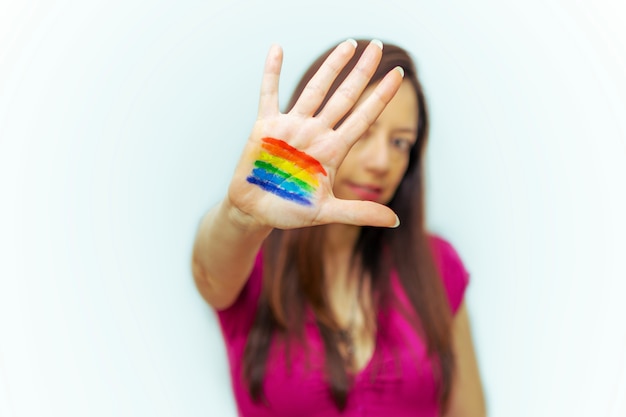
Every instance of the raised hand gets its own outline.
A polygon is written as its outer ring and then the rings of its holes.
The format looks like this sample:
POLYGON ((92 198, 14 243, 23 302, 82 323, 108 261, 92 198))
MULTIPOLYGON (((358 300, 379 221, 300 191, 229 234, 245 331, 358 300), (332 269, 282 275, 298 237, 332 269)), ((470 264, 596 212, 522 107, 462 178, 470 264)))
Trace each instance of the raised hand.
POLYGON ((268 53, 262 83, 258 116, 229 187, 228 198, 231 205, 240 212, 249 224, 287 229, 331 223, 393 227, 398 219, 389 207, 370 201, 342 200, 334 197, 332 189, 335 173, 352 146, 378 117, 397 91, 402 81, 402 69, 390 71, 363 102, 358 105, 338 128, 333 128, 354 106, 367 86, 382 56, 382 44, 373 40, 363 53, 355 67, 319 113, 315 115, 336 77, 355 53, 355 43, 346 41, 336 47, 307 85, 293 108, 286 115, 279 111, 278 88, 282 57, 281 47, 273 46, 268 53))

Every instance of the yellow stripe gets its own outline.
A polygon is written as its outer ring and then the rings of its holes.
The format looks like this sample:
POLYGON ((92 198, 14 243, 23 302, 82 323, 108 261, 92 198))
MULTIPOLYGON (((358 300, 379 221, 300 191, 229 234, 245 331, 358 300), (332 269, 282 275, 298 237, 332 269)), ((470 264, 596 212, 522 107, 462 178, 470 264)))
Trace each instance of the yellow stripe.
POLYGON ((283 158, 272 155, 266 152, 261 152, 260 159, 262 161, 267 162, 296 178, 307 183, 312 186, 317 187, 319 184, 317 178, 306 170, 302 169, 292 162, 283 158))

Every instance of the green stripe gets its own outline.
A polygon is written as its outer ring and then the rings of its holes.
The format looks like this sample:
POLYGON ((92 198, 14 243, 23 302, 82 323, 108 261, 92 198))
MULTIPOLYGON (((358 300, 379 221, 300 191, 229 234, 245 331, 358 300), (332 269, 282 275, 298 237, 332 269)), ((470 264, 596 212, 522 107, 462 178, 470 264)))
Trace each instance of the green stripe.
POLYGON ((315 192, 316 188, 301 180, 278 168, 271 164, 263 161, 258 160, 253 164, 258 168, 260 168, 273 174, 281 177, 285 179, 285 181, 293 182, 308 192, 312 193, 315 192))

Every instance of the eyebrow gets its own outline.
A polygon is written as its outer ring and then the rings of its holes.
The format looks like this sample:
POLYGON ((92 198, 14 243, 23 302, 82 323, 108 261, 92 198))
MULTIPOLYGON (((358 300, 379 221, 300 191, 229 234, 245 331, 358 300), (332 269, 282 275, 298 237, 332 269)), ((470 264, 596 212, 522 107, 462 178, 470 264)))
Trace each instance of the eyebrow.
POLYGON ((403 133, 408 133, 415 134, 417 133, 417 129, 411 128, 398 128, 393 130, 396 132, 403 133))
MULTIPOLYGON (((408 127, 402 127, 394 129, 393 129, 395 132, 410 133, 416 134, 418 130, 416 128, 408 127)), ((378 125, 378 121, 373 122, 370 127, 373 127, 378 125)))

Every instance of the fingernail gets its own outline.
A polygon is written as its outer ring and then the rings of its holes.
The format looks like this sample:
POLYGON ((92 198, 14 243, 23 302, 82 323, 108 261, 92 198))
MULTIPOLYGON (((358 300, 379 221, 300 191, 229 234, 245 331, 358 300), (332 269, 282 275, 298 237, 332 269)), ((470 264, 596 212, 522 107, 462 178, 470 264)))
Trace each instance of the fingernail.
POLYGON ((405 73, 403 68, 400 66, 398 66, 393 69, 399 70, 397 71, 400 72, 401 76, 404 77, 405 73))
POLYGON ((383 45, 381 41, 377 39, 374 39, 370 42, 372 43, 379 47, 382 51, 383 48, 383 45))
POLYGON ((396 221, 394 225, 393 224, 392 228, 396 228, 400 225, 400 221, 397 215, 396 216, 396 221))
POLYGON ((351 38, 347 39, 346 41, 352 44, 355 48, 357 47, 357 43, 356 40, 355 40, 351 38))

